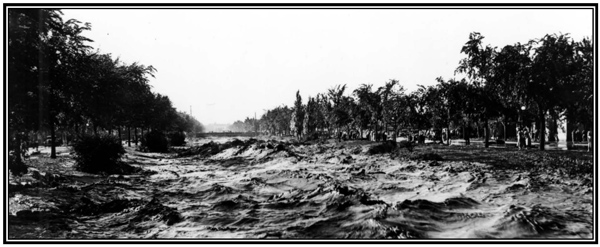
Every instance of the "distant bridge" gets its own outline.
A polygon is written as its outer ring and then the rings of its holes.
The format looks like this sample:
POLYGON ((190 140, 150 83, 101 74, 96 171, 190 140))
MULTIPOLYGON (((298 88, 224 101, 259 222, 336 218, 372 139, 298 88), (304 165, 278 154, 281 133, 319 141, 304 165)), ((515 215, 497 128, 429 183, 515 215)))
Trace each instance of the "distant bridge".
POLYGON ((259 135, 259 133, 253 132, 209 132, 207 133, 199 133, 198 132, 197 137, 233 137, 237 136, 250 137, 255 137, 259 135))

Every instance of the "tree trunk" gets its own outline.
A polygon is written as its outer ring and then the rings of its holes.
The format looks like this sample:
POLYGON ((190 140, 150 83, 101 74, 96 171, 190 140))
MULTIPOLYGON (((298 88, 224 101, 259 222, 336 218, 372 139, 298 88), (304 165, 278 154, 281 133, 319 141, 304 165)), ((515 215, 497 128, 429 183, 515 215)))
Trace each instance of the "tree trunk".
POLYGON ((451 141, 450 134, 450 123, 448 122, 446 131, 447 139, 447 144, 445 144, 449 146, 451 142, 450 139, 451 141))
POLYGON ((383 142, 387 141, 388 127, 388 125, 387 120, 384 124, 383 136, 385 136, 383 140, 381 141, 385 141, 383 142))
POLYGON ((539 114, 540 123, 539 136, 539 150, 545 150, 545 115, 543 110, 541 110, 539 114))
POLYGON ((393 143, 396 143, 397 142, 397 138, 398 126, 396 125, 395 124, 392 138, 393 143))
POLYGON ((451 142, 450 139, 451 139, 450 136, 450 110, 448 107, 447 112, 447 145, 449 146, 451 142))
POLYGON ((51 156, 49 156, 53 159, 57 157, 56 154, 56 147, 55 145, 56 135, 54 127, 54 122, 52 118, 49 122, 50 124, 51 143, 51 156))
POLYGON ((127 128, 128 136, 128 147, 131 147, 131 133, 130 128, 132 128, 128 126, 127 128))
POLYGON ((35 136, 36 140, 35 141, 36 143, 35 148, 36 146, 36 151, 39 151, 39 147, 41 138, 39 130, 38 132, 37 130, 35 136))
POLYGON ((470 145, 470 126, 469 126, 466 124, 463 128, 464 130, 464 134, 463 132, 465 143, 465 145, 470 145))
POLYGON ((486 148, 490 147, 489 146, 489 140, 490 136, 489 123, 488 119, 485 119, 485 135, 484 139, 485 137, 484 143, 486 148))
POLYGON ((62 141, 63 145, 67 145, 69 144, 67 138, 67 134, 64 130, 62 131, 61 132, 61 137, 63 141, 63 143, 62 141))
POLYGON ((506 143, 506 129, 507 121, 505 116, 503 119, 503 139, 506 143))
POLYGON ((118 133, 118 138, 120 143, 122 143, 121 130, 121 129, 120 125, 117 129, 118 133))
POLYGON ((22 145, 21 140, 22 142, 21 137, 19 132, 17 132, 15 138, 16 146, 15 153, 15 159, 16 164, 20 165, 23 164, 23 160, 21 146, 22 145))
POLYGON ((134 127, 134 131, 135 143, 136 147, 138 144, 138 131, 137 133, 138 128, 136 127, 134 127))

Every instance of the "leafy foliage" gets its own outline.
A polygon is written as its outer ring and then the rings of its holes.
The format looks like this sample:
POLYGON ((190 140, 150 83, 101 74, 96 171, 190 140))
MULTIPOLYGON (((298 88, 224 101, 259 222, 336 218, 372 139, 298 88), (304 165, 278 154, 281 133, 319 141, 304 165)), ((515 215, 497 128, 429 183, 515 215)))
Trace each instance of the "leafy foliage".
POLYGON ((145 134, 143 138, 142 137, 141 147, 143 151, 154 152, 168 152, 169 146, 169 141, 166 136, 164 132, 155 130, 154 130, 145 134))
POLYGON ((120 161, 120 160, 125 151, 119 140, 111 136, 105 135, 87 135, 82 137, 74 143, 73 148, 75 155, 76 166, 78 170, 91 173, 107 173, 111 174, 116 173, 122 173, 132 168, 125 164, 120 161))
POLYGON ((28 169, 28 168, 21 159, 17 158, 18 155, 13 152, 10 152, 8 158, 8 168, 11 173, 15 175, 21 175, 27 173, 28 169))
POLYGON ((291 128, 295 136, 299 137, 301 136, 303 132, 303 128, 305 113, 304 107, 302 103, 302 99, 299 91, 297 91, 296 96, 296 100, 294 104, 294 109, 292 115, 291 124, 291 128))
POLYGON ((367 153, 370 155, 381 154, 390 153, 396 150, 397 145, 393 142, 383 142, 383 143, 372 146, 368 149, 367 153))
MULTIPOLYGON (((471 128, 484 128, 486 148, 489 143, 490 133, 489 124, 497 120, 505 126, 510 123, 519 124, 520 119, 536 119, 536 129, 542 130, 539 136, 543 136, 548 115, 555 119, 566 113, 570 123, 579 123, 589 130, 593 123, 593 85, 592 81, 593 69, 593 45, 589 39, 584 39, 580 42, 575 42, 566 35, 547 35, 540 39, 523 44, 506 45, 501 49, 483 43, 484 36, 474 31, 460 51, 466 56, 460 62, 454 74, 463 74, 467 77, 462 80, 437 78, 437 84, 427 87, 421 86, 414 92, 406 93, 397 80, 390 80, 376 90, 369 84, 363 84, 352 92, 352 97, 345 96, 346 85, 338 85, 316 96, 316 101, 307 103, 306 107, 307 116, 302 126, 318 133, 337 134, 339 139, 341 133, 351 134, 367 130, 371 140, 379 141, 382 134, 393 130, 392 141, 400 130, 429 130, 433 128, 436 133, 443 128, 460 130, 468 144, 471 128)), ((261 130, 266 133, 273 133, 275 119, 270 110, 261 120, 261 130)), ((542 138, 540 148, 544 148, 544 138, 542 138)), ((294 119, 294 114, 283 114, 294 119)))
POLYGON ((186 142, 185 141, 186 136, 185 133, 178 131, 173 132, 169 133, 169 141, 171 146, 181 146, 185 145, 186 142))
POLYGON ((303 136, 308 137, 310 137, 307 139, 315 139, 315 137, 318 137, 318 134, 316 133, 315 132, 317 128, 318 118, 322 117, 321 116, 319 109, 318 102, 313 98, 309 97, 306 106, 303 124, 303 136))
MULTIPOLYGON (((92 50, 88 44, 91 40, 83 36, 84 32, 91 29, 91 24, 72 19, 66 21, 62 19, 62 12, 54 9, 25 9, 11 8, 8 12, 9 29, 8 44, 8 85, 9 131, 10 141, 15 143, 10 145, 13 153, 22 153, 21 143, 29 140, 16 137, 32 133, 45 137, 48 132, 52 139, 51 157, 55 158, 56 131, 60 130, 73 136, 90 133, 112 133, 113 129, 121 130, 125 127, 134 129, 134 133, 143 129, 152 129, 164 131, 172 130, 194 132, 202 131, 202 125, 192 117, 175 112, 169 97, 151 92, 149 80, 158 71, 152 66, 148 66, 137 63, 126 64, 108 54, 101 54, 92 50)), ((21 155, 15 155, 15 162, 21 162, 21 155)))

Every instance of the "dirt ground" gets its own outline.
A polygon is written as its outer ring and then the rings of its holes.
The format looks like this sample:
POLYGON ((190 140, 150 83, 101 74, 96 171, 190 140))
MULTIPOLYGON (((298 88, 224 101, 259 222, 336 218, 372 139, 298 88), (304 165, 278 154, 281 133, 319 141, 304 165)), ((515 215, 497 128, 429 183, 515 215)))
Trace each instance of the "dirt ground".
POLYGON ((281 139, 222 139, 202 139, 167 154, 143 153, 127 147, 126 162, 143 170, 140 174, 100 176, 75 171, 72 156, 67 148, 59 149, 59 159, 50 159, 46 149, 28 159, 29 173, 21 177, 10 176, 8 192, 9 210, 9 239, 24 239, 203 238, 370 238, 374 239, 425 238, 593 238, 593 191, 594 175, 592 154, 580 151, 546 151, 469 147, 430 145, 417 146, 413 152, 405 151, 371 155, 368 150, 377 144, 365 141, 302 143, 281 139))

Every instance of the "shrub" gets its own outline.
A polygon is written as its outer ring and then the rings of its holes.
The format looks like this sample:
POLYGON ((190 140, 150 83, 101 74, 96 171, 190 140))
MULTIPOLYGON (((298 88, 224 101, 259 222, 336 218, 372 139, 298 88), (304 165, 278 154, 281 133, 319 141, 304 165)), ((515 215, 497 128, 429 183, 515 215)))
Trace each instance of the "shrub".
POLYGON ((181 146, 185 145, 186 141, 185 143, 186 134, 180 131, 176 131, 178 132, 173 132, 169 134, 169 136, 170 144, 173 146, 181 146))
POLYGON ((395 142, 391 141, 384 141, 383 143, 369 147, 368 154, 372 155, 377 154, 389 153, 395 150, 397 146, 395 142))
POLYGON ((413 160, 418 160, 437 161, 442 161, 443 159, 440 155, 434 152, 428 151, 421 151, 417 152, 413 152, 408 155, 408 159, 413 160))
POLYGON ((154 130, 145 134, 141 141, 142 150, 144 151, 155 152, 167 152, 169 147, 169 143, 167 138, 165 134, 163 132, 154 130))
POLYGON ((22 160, 20 161, 18 160, 16 155, 13 151, 9 152, 9 159, 8 168, 10 172, 14 175, 20 176, 21 175, 27 173, 28 169, 26 165, 24 164, 22 160))
POLYGON ((10 172, 14 175, 20 176, 21 175, 27 173, 27 167, 22 159, 27 156, 28 146, 30 145, 27 140, 28 139, 25 133, 21 132, 17 132, 15 133, 9 133, 8 150, 9 150, 8 157, 8 168, 10 172))
POLYGON ((312 133, 309 133, 303 136, 302 141, 307 142, 305 141, 310 141, 319 140, 320 136, 319 133, 315 132, 310 132, 312 133))
POLYGON ((414 149, 415 144, 413 142, 402 140, 404 141, 400 141, 397 146, 399 150, 403 148, 404 148, 410 152, 412 152, 414 149))
POLYGON ((75 153, 76 168, 81 171, 92 173, 122 173, 125 165, 120 160, 125 151, 118 139, 111 136, 95 135, 85 136, 76 141, 73 146, 73 150, 75 153))

